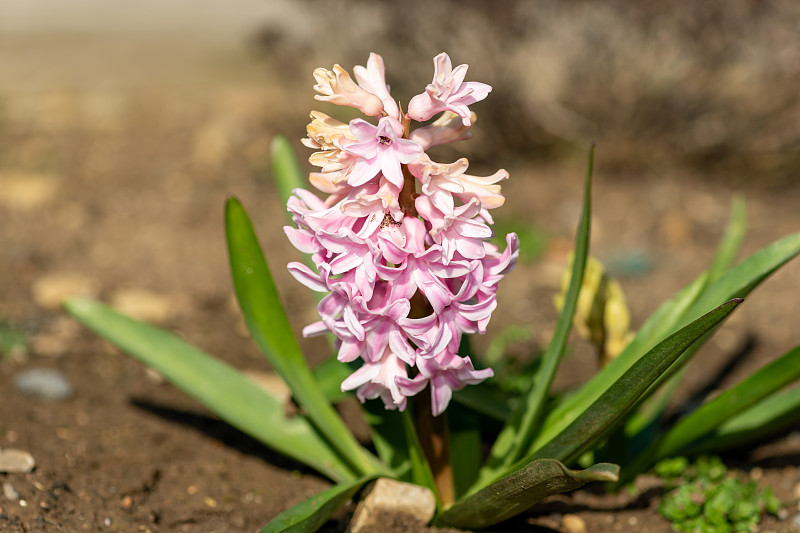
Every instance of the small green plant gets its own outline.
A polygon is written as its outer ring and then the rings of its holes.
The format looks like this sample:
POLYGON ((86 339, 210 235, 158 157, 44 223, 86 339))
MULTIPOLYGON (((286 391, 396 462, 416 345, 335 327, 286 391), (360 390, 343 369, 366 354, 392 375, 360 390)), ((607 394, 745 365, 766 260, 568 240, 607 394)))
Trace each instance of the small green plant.
POLYGON ((12 357, 20 353, 24 354, 28 348, 28 339, 26 334, 19 328, 5 321, 0 320, 0 358, 12 357))
POLYGON ((781 504, 770 488, 760 489, 756 482, 751 480, 744 481, 729 471, 717 456, 705 457, 701 456, 692 466, 685 457, 671 458, 658 463, 654 469, 657 474, 667 479, 668 487, 673 488, 663 499, 658 509, 659 513, 671 522, 673 530, 687 533, 710 533, 753 532, 764 514, 777 515, 781 504))

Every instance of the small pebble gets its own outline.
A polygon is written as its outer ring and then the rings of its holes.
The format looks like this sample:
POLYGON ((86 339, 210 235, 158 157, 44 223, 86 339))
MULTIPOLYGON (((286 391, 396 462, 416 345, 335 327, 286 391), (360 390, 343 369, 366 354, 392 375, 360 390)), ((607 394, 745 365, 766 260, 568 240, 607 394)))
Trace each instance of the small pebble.
POLYGON ((40 369, 31 369, 21 372, 15 376, 14 381, 15 387, 26 396, 35 397, 50 400, 62 400, 68 398, 74 393, 71 384, 64 374, 55 369, 42 368, 40 369))
POLYGON ((158 323, 162 323, 168 320, 173 314, 173 306, 170 300, 162 294, 140 289, 119 289, 111 297, 111 305, 114 309, 135 319, 147 322, 158 323))
POLYGON ((40 306, 47 309, 60 309, 63 300, 74 297, 89 298, 94 296, 97 291, 91 279, 87 276, 79 274, 63 273, 53 273, 41 277, 34 282, 32 286, 32 293, 34 301, 40 306))
POLYGON ((586 533, 587 530, 585 521, 580 517, 576 515, 572 514, 565 514, 562 519, 562 523, 564 530, 568 533, 586 533))
POLYGON ((15 501, 19 500, 20 495, 16 489, 10 483, 4 482, 3 485, 3 492, 5 499, 11 501, 15 501))
POLYGON ((133 502, 131 497, 129 496, 124 496, 120 502, 120 507, 124 509, 131 509, 133 502))
POLYGON ((22 450, 7 448, 0 451, 0 472, 5 473, 26 473, 31 471, 35 465, 35 461, 31 454, 22 450))
POLYGON ((763 469, 759 467, 755 467, 751 469, 750 474, 750 478, 755 481, 756 481, 760 480, 763 476, 763 469))
POLYGON ((800 530, 800 514, 798 514, 793 517, 792 521, 792 525, 796 530, 800 530))
POLYGON ((217 506, 217 501, 210 497, 206 497, 204 500, 205 505, 209 507, 213 508, 217 506))

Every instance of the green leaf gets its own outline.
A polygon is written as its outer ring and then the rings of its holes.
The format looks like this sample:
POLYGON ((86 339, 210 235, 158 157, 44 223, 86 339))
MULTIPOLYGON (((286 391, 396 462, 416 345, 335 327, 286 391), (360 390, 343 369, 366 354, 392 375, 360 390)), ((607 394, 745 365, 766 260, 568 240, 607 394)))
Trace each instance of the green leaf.
POLYGON ((702 440, 687 447, 687 453, 694 454, 738 448, 768 437, 787 429, 796 427, 800 418, 800 386, 787 391, 770 396, 754 406, 731 418, 702 440))
POLYGON ((703 405, 679 421, 666 433, 655 438, 646 449, 642 450, 624 470, 620 485, 632 480, 637 474, 646 470, 654 463, 663 458, 686 452, 686 448, 706 436, 714 433, 715 429, 738 414, 748 409, 800 377, 800 346, 762 368, 735 386, 727 390, 713 400, 703 405))
POLYGON ((240 203, 231 197, 226 204, 226 230, 231 268, 237 298, 252 337, 270 363, 290 387, 296 400, 305 410, 320 432, 339 453, 341 457, 352 465, 359 474, 381 473, 385 469, 376 458, 359 445, 323 393, 308 366, 293 334, 286 314, 249 218, 240 203))
POLYGON ((65 303, 65 307, 77 320, 96 333, 143 363, 153 368, 173 384, 227 422, 277 451, 309 466, 334 480, 347 482, 355 477, 350 469, 319 435, 312 425, 303 417, 286 418, 283 404, 233 368, 161 329, 136 321, 96 302, 74 299, 65 303))
POLYGON ((411 467, 411 482, 428 488, 439 498, 435 480, 418 437, 412 416, 409 409, 407 409, 401 413, 402 422, 405 435, 405 443, 411 467))
POLYGON ((481 420, 477 413, 457 404, 451 404, 447 411, 448 430, 450 449, 450 459, 453 475, 454 490, 456 499, 464 495, 477 478, 482 458, 481 420))
POLYGON ((619 471, 619 466, 606 463, 597 464, 585 470, 570 470, 557 460, 551 459, 539 459, 508 475, 477 492, 458 501, 434 520, 436 526, 456 527, 474 529, 486 527, 504 520, 524 511, 548 496, 562 493, 578 488, 591 481, 616 481, 619 471))
POLYGON ((453 397, 454 402, 464 406, 492 419, 502 422, 505 422, 510 416, 511 411, 507 399, 501 390, 491 386, 491 382, 485 381, 477 385, 473 385, 454 392, 453 397))
POLYGON ((594 377, 573 396, 547 415, 542 430, 534 442, 534 449, 551 439, 590 405, 609 385, 620 377, 648 349, 666 335, 684 326, 721 302, 734 298, 744 297, 776 270, 800 253, 800 233, 795 233, 777 241, 757 252, 738 265, 730 269, 718 280, 706 288, 702 275, 675 299, 661 306, 640 329, 635 338, 621 354, 594 377))
POLYGON ((682 419, 654 444, 654 460, 678 453, 681 449, 711 432, 717 427, 737 414, 744 411, 800 377, 800 345, 778 359, 765 366, 735 386, 727 390, 682 419))
POLYGON ((379 457, 383 460, 401 481, 412 482, 411 463, 409 455, 409 448, 406 444, 406 432, 402 418, 404 415, 399 411, 395 410, 391 411, 386 409, 381 399, 374 399, 366 402, 363 406, 364 417, 371 429, 371 438, 379 457))
POLYGON ((593 164, 594 146, 589 151, 588 167, 585 180, 583 208, 577 230, 571 278, 564 305, 560 314, 552 339, 542 357, 542 362, 523 401, 519 402, 510 419, 497 438, 490 452, 489 458, 479 474, 477 487, 496 477, 506 468, 526 455, 541 421, 550 386, 564 352, 572 324, 582 283, 588 253, 591 222, 591 188, 593 164))
POLYGON ((756 287, 773 273, 787 262, 800 254, 800 232, 787 236, 758 251, 739 264, 729 270, 707 288, 696 302, 682 317, 682 324, 690 322, 720 302, 733 298, 744 298, 756 287))
POLYGON ((726 303, 673 334, 656 346, 636 362, 586 409, 581 413, 562 431, 551 440, 535 451, 526 461, 541 458, 553 458, 566 462, 574 460, 619 424, 631 409, 636 406, 653 384, 666 379, 677 369, 673 364, 696 342, 720 324, 739 304, 742 300, 733 300, 726 303))
POLYGON ((351 391, 341 391, 341 383, 356 369, 351 364, 339 362, 336 356, 332 356, 319 363, 312 371, 316 381, 322 392, 329 402, 334 403, 338 403, 354 395, 351 391))
POLYGON ((709 271, 709 281, 713 282, 720 278, 728 269, 735 259, 738 254, 744 239, 746 232, 746 212, 744 199, 740 196, 736 196, 732 203, 730 220, 716 252, 709 271))
POLYGON ((348 483, 336 485, 294 506, 276 517, 262 529, 260 533, 312 533, 317 530, 339 509, 343 506, 367 483, 374 479, 376 475, 370 475, 348 483))
MULTIPOLYGON (((273 176, 283 205, 285 206, 294 189, 304 187, 306 178, 300 167, 297 157, 288 139, 282 135, 278 135, 273 138, 271 146, 272 164, 273 176)), ((291 221, 291 216, 287 211, 287 215, 291 221)))

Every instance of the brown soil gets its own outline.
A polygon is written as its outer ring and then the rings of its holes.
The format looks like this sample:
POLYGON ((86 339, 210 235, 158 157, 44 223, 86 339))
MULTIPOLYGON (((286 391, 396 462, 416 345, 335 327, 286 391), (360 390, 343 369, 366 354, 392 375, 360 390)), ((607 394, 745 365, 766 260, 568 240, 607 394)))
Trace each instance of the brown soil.
MULTIPOLYGON (((110 302, 132 289, 141 314, 241 369, 265 371, 269 368, 246 335, 232 298, 222 227, 222 206, 227 195, 239 196, 254 221, 297 332, 315 317, 312 295, 288 276, 282 265, 297 257, 282 233, 283 209, 266 174, 270 137, 286 126, 273 117, 285 115, 273 77, 241 52, 178 54, 126 70, 126 59, 161 53, 159 42, 107 48, 100 63, 81 62, 82 54, 99 43, 64 37, 21 34, 2 38, 0 89, 0 319, 26 331, 31 341, 28 353, 0 359, 0 447, 28 450, 37 462, 32 473, 0 475, 21 497, 17 500, 0 500, 0 532, 78 531, 223 532, 256 531, 282 510, 328 486, 328 482, 210 416, 201 406, 95 336, 78 328, 40 292, 65 275, 67 288, 110 302), (74 385, 73 397, 58 402, 24 397, 13 385, 13 377, 25 369, 42 367, 60 369, 74 385)), ((733 192, 746 194, 750 231, 744 248, 747 254, 800 227, 800 185, 784 184, 779 188, 761 186, 757 179, 735 192, 725 179, 653 170, 630 176, 604 170, 602 144, 597 151, 593 254, 609 259, 633 253, 650 255, 654 266, 640 275, 621 278, 637 326, 662 301, 704 269, 723 230, 733 192)), ((536 225, 551 238, 542 258, 522 264, 504 281, 489 337, 511 324, 533 324, 534 340, 511 348, 524 354, 547 341, 556 317, 551 302, 580 207, 583 154, 577 153, 555 167, 533 167, 520 157, 505 188, 509 202, 498 217, 536 225)), ((754 341, 742 362, 720 385, 728 385, 796 345, 800 263, 796 260, 757 290, 702 352, 698 353, 679 400, 707 383, 748 340, 754 341)), ((639 496, 609 495, 590 489, 555 498, 492 531, 561 531, 564 514, 578 514, 590 532, 632 531, 667 532, 670 525, 654 512, 661 493, 657 482, 644 477, 639 496)), ((766 519, 760 531, 792 531, 800 481, 800 434, 794 432, 724 458, 775 491, 789 509, 787 520, 766 519)), ((596 367, 590 348, 578 340, 555 385, 562 388, 584 381, 596 367)), ((312 364, 327 356, 324 342, 301 341, 312 364)), ((296 114, 289 136, 301 137, 306 114, 296 114)), ((343 531, 347 512, 326 526, 325 531, 343 531)))

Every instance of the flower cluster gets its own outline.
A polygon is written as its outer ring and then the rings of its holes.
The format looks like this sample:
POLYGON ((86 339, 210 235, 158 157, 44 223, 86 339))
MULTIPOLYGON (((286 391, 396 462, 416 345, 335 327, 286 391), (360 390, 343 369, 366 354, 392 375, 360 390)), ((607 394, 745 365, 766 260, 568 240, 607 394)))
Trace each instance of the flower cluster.
POLYGON ((377 123, 358 118, 346 124, 318 111, 312 112, 304 144, 316 150, 309 160, 322 171, 310 174, 310 182, 329 197, 324 201, 306 190, 296 189, 287 206, 297 227, 284 228, 294 247, 311 255, 317 271, 297 262, 287 265, 294 277, 313 290, 329 293, 318 304, 321 320, 304 328, 305 337, 333 331, 338 340, 338 359, 344 363, 361 359, 362 365, 342 383, 342 390, 356 390, 360 401, 380 397, 388 409, 405 409, 406 398, 417 394, 430 384, 433 415, 443 413, 454 391, 494 375, 491 369, 476 370, 469 358, 457 355, 462 333, 484 333, 496 304, 496 283, 514 266, 519 252, 516 234, 507 235, 505 252, 485 240, 492 236, 490 210, 505 203, 498 182, 509 177, 505 169, 485 178, 466 174, 468 162, 463 158, 449 164, 436 163, 426 155, 427 148, 468 138, 475 115, 468 106, 485 98, 492 88, 479 82, 465 82, 467 64, 454 68, 445 52, 434 58, 435 76, 424 92, 412 98, 405 113, 389 94, 382 56, 372 53, 366 65, 353 68, 355 80, 339 65, 314 70, 316 99, 356 108, 377 123), (425 122, 440 114, 435 120, 410 131, 412 121, 425 122))

